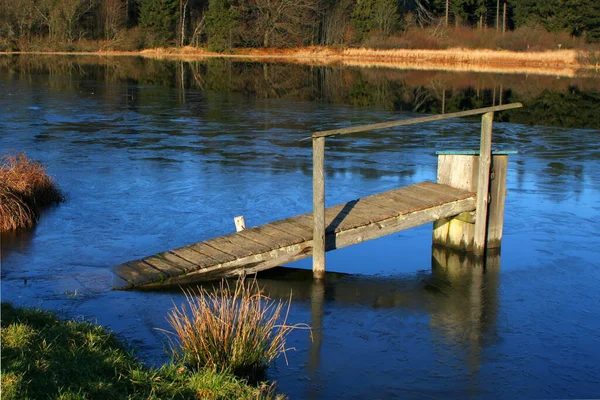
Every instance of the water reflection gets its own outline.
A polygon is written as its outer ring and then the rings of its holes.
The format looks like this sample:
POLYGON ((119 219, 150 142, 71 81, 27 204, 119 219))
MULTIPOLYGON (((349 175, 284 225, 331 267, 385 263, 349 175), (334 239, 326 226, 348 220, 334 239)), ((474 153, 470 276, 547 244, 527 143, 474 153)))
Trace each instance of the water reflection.
POLYGON ((309 346, 308 372, 311 379, 318 379, 321 368, 321 347, 332 345, 326 343, 327 331, 335 328, 323 320, 330 309, 338 311, 349 307, 365 306, 390 318, 390 311, 395 309, 399 311, 406 310, 429 316, 429 326, 434 333, 433 340, 456 352, 453 359, 459 359, 462 365, 467 365, 472 375, 480 369, 482 350, 495 342, 498 307, 498 294, 500 263, 500 256, 498 252, 488 254, 486 258, 476 258, 441 247, 435 246, 432 252, 431 272, 421 272, 417 276, 385 277, 373 277, 328 273, 325 282, 313 281, 311 271, 282 268, 262 272, 259 276, 259 281, 267 294, 274 298, 285 300, 293 293, 293 303, 306 302, 310 305, 313 339, 309 346))
MULTIPOLYGON (((183 118, 200 118, 217 122, 232 117, 211 103, 216 99, 212 94, 238 93, 258 99, 288 99, 353 105, 359 107, 376 107, 390 110, 423 113, 447 113, 486 106, 516 102, 524 102, 525 108, 500 113, 495 117, 499 121, 569 127, 600 128, 600 79, 588 75, 570 78, 539 75, 478 73, 417 70, 399 70, 380 68, 353 68, 334 66, 317 66, 219 59, 166 61, 133 57, 53 56, 0 56, 0 76, 15 79, 35 74, 35 79, 45 83, 48 87, 92 99, 103 99, 142 114, 159 109, 170 115, 174 106, 185 109, 190 101, 197 105, 199 99, 194 88, 203 92, 203 106, 186 115, 173 116, 183 118), (167 87, 176 89, 166 99, 162 90, 147 90, 153 88, 167 87), (94 82, 105 82, 97 87, 94 82), (145 90, 139 90, 138 85, 142 85, 145 90)), ((237 122, 244 123, 243 115, 237 113, 237 122)))
POLYGON ((495 336, 495 328, 498 312, 498 295, 500 264, 500 253, 496 251, 489 251, 485 258, 479 258, 459 253, 440 247, 434 246, 432 260, 432 274, 427 283, 427 287, 434 295, 435 300, 431 301, 429 310, 431 314, 430 323, 433 330, 440 333, 442 340, 450 345, 459 345, 464 352, 466 365, 470 366, 471 372, 478 372, 481 362, 481 354, 484 347, 493 343, 495 336))

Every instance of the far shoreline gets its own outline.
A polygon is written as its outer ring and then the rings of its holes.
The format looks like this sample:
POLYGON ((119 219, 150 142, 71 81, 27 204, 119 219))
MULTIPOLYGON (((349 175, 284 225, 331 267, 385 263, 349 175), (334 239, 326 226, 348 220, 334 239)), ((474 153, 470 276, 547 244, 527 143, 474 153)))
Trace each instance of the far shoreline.
POLYGON ((247 61, 260 61, 293 63, 311 65, 337 65, 355 67, 370 67, 400 69, 442 70, 462 72, 518 73, 574 77, 582 70, 598 70, 598 65, 587 64, 583 61, 589 53, 582 51, 565 49, 544 51, 520 52, 500 50, 454 48, 441 50, 409 49, 393 49, 385 50, 362 48, 347 48, 339 49, 326 47, 270 48, 235 48, 227 53, 212 52, 202 48, 188 46, 180 48, 158 48, 135 51, 117 51, 103 50, 92 52, 62 52, 58 51, 46 52, 0 52, 0 55, 76 55, 99 56, 138 56, 154 59, 169 59, 189 62, 210 58, 232 58, 247 61))

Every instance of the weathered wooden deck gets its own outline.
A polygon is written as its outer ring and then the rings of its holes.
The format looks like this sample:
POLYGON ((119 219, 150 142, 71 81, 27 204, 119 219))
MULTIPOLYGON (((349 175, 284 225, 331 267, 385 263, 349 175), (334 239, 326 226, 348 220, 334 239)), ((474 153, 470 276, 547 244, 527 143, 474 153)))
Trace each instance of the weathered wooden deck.
MULTIPOLYGON (((119 289, 181 284, 198 281, 217 279, 256 272, 311 256, 313 252, 313 213, 308 213, 244 230, 116 266, 112 269, 122 281, 114 286, 119 289)), ((325 209, 325 251, 341 248, 448 217, 475 210, 477 194, 428 181, 362 198, 325 209)))

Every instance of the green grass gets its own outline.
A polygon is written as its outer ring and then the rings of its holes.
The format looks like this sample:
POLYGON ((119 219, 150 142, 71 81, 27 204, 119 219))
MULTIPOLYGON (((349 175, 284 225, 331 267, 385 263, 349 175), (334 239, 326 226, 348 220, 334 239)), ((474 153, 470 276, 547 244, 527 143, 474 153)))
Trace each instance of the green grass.
POLYGON ((124 350, 115 337, 100 326, 82 322, 60 320, 48 312, 14 307, 6 302, 1 304, 1 391, 3 400, 52 399, 70 400, 79 399, 261 399, 282 398, 273 394, 273 386, 265 383, 253 386, 229 374, 206 369, 193 372, 181 365, 170 363, 158 369, 145 367, 124 350))

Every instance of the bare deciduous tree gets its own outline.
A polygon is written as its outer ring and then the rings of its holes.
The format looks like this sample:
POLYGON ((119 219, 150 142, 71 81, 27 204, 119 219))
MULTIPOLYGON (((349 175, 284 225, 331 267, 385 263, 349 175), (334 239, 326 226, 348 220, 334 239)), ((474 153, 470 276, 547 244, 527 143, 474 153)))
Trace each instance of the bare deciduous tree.
POLYGON ((397 4, 395 0, 376 0, 374 4, 373 11, 373 16, 375 24, 377 27, 384 35, 389 36, 397 25, 399 20, 397 9, 397 4))
POLYGON ((317 0, 250 0, 248 3, 248 9, 254 17, 251 24, 262 43, 263 47, 276 46, 286 46, 303 44, 311 41, 314 30, 318 8, 318 4, 317 0))
POLYGON ((102 0, 101 9, 103 20, 104 35, 107 40, 111 40, 115 38, 119 30, 125 27, 126 21, 126 3, 122 0, 102 0))
POLYGON ((327 9, 321 10, 321 26, 319 38, 319 43, 322 45, 327 45, 343 43, 345 38, 348 27, 348 22, 350 18, 354 4, 354 0, 341 0, 335 2, 327 9))

